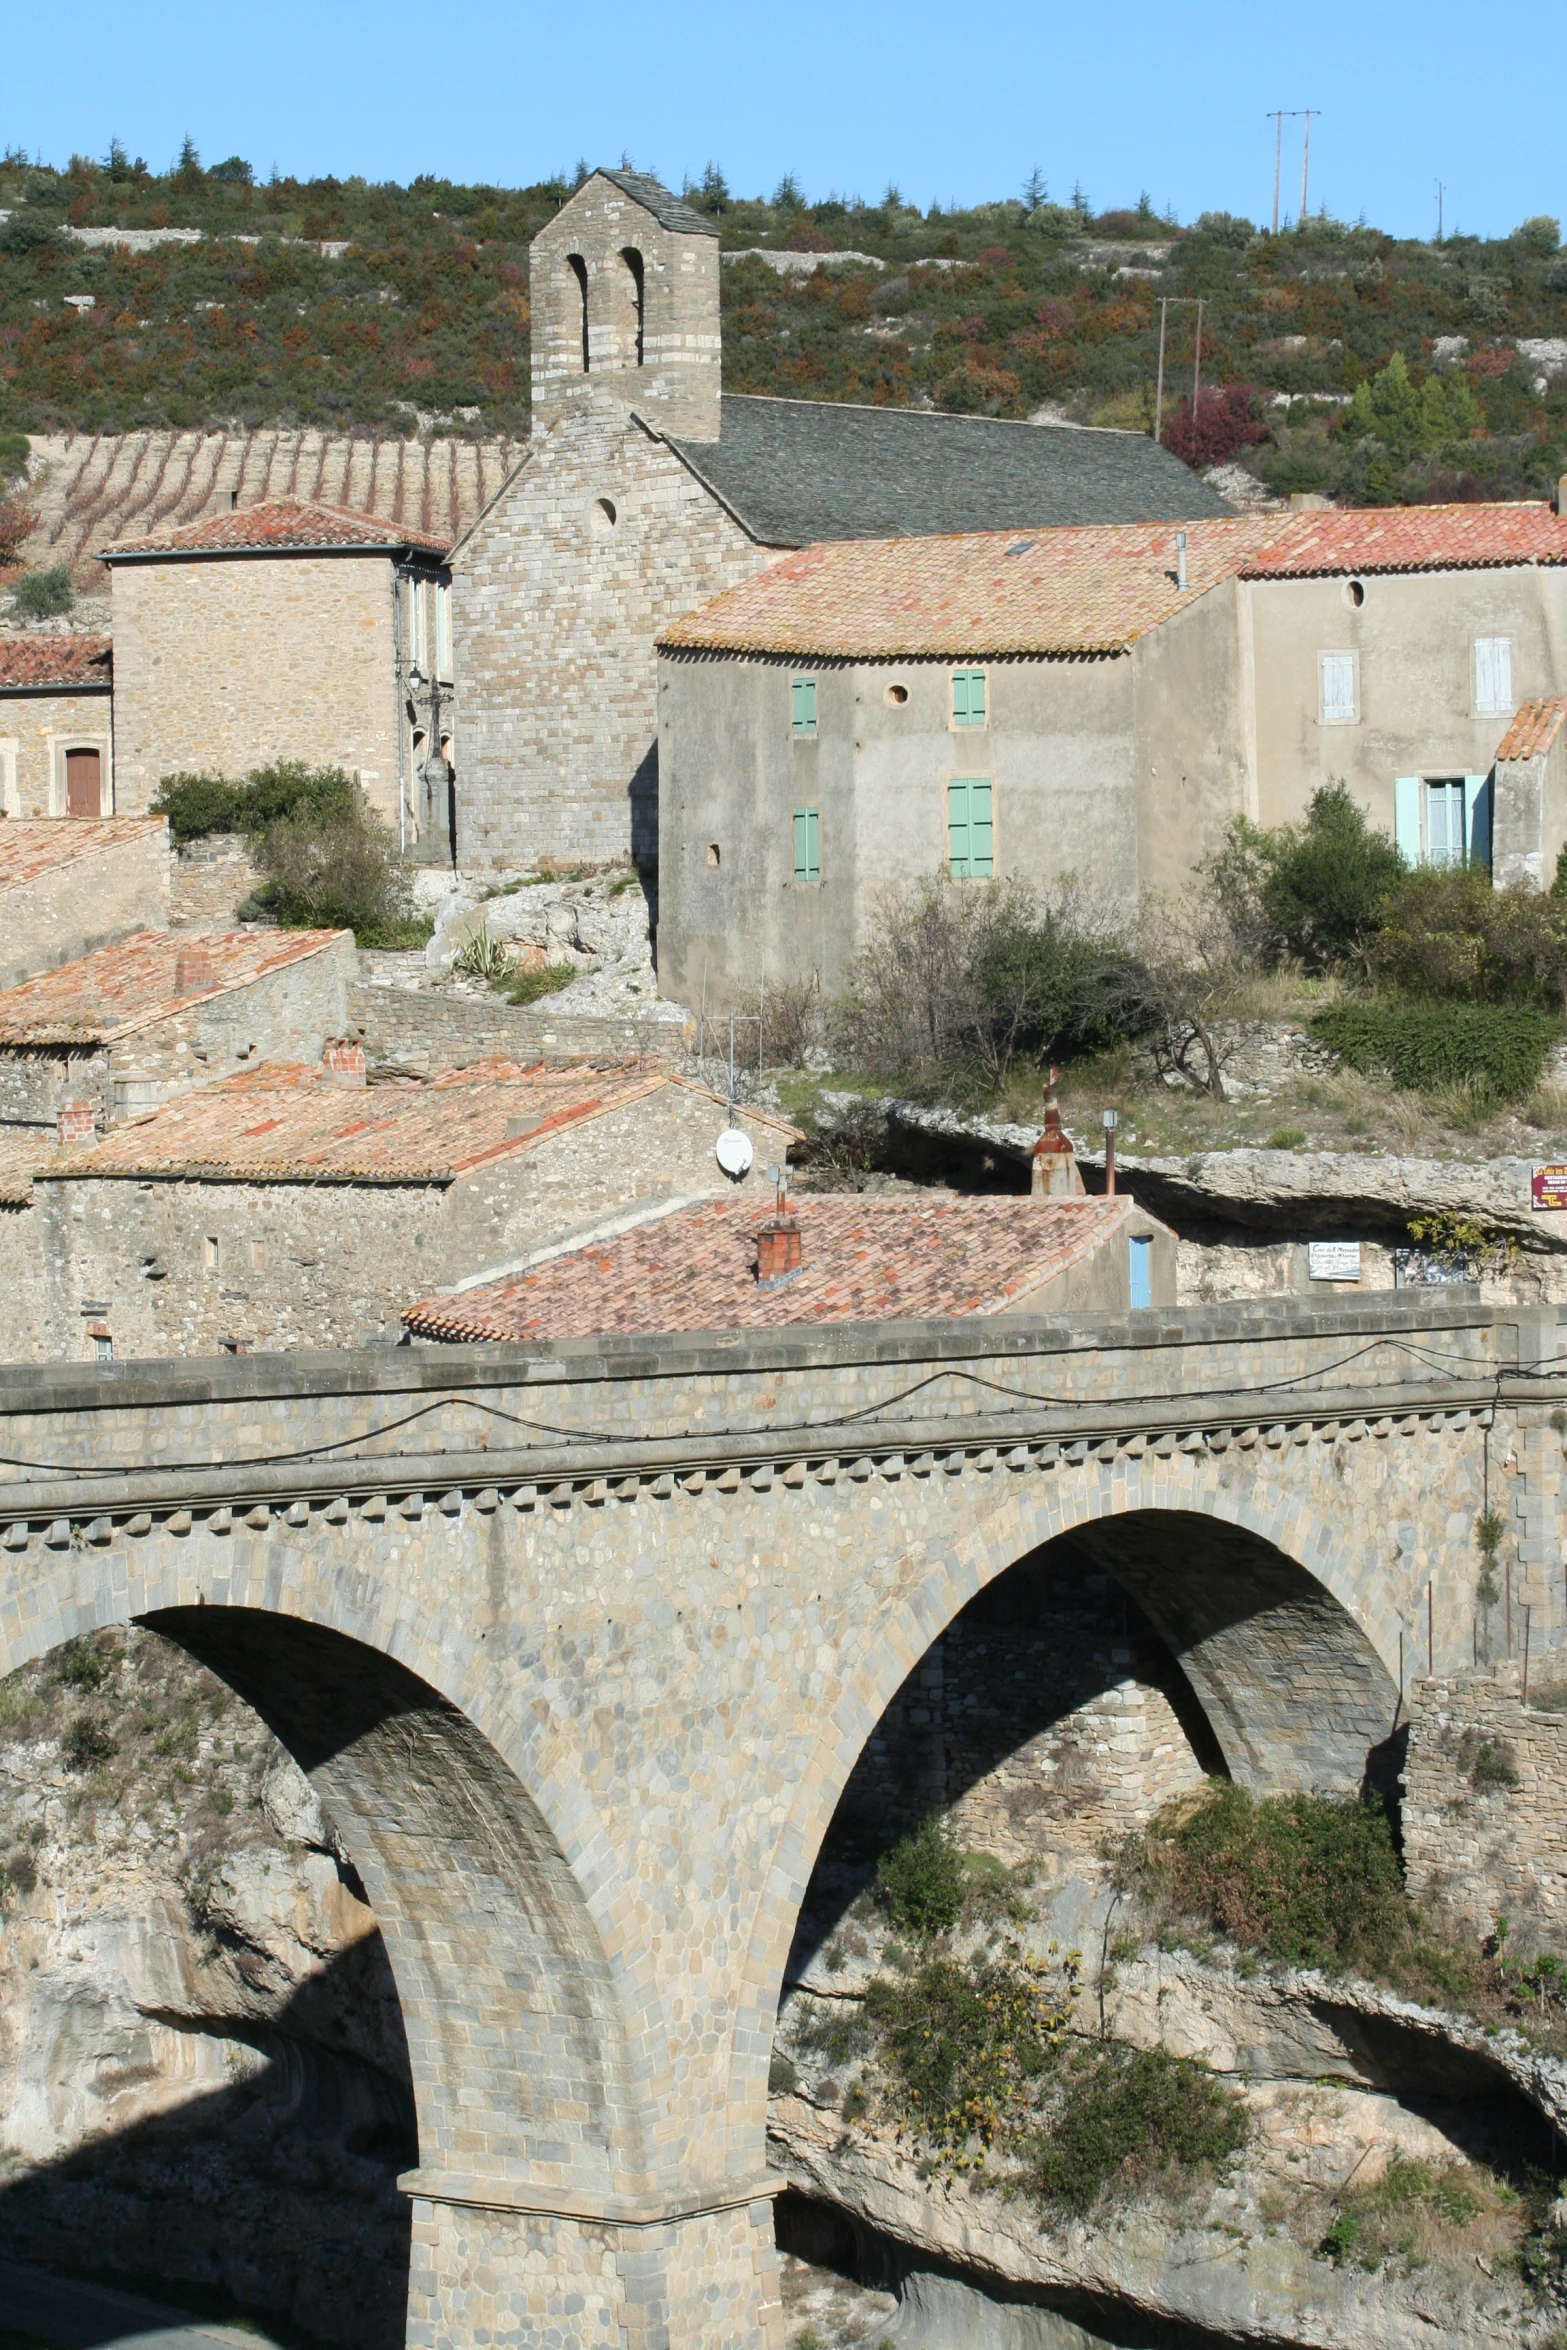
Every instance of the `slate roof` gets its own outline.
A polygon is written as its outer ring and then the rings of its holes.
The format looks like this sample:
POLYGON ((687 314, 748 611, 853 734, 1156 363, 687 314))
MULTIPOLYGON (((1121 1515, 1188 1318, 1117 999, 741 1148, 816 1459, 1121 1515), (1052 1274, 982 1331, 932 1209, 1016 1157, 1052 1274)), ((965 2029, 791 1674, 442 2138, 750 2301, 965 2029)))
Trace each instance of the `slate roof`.
POLYGON ((891 408, 725 394, 718 442, 697 442, 669 436, 669 444, 762 544, 799 548, 818 540, 910 536, 1057 525, 1218 518, 1232 509, 1180 461, 1141 433, 1050 426, 891 408))
POLYGON ((34 882, 47 873, 81 858, 128 845, 152 832, 166 838, 168 819, 159 816, 113 818, 94 820, 76 818, 6 819, 0 822, 0 892, 34 882))
POLYGON ((649 211, 663 227, 673 232, 718 237, 720 232, 715 222, 694 210, 651 175, 630 170, 599 167, 593 175, 605 178, 649 211))
POLYGON ((234 933, 143 932, 0 993, 0 1047, 12 1049, 61 1044, 106 1043, 149 1026, 175 1009, 214 998, 352 937, 347 931, 314 930, 289 932, 260 930, 234 933), (180 985, 183 960, 186 985, 180 985))
POLYGON ((1545 755, 1555 742, 1567 717, 1567 696, 1528 701, 1520 706, 1495 753, 1496 761, 1524 760, 1545 755))
POLYGON ((111 639, 80 634, 42 633, 0 636, 0 694, 49 692, 65 690, 108 693, 111 689, 111 639))
POLYGON ((448 544, 441 538, 391 525, 372 514, 285 498, 211 514, 193 522, 118 541, 97 551, 105 563, 160 556, 223 556, 276 553, 337 553, 363 551, 391 554, 406 548, 444 557, 448 544))
POLYGON ((661 632, 661 649, 852 659, 1104 656, 1119 653, 1229 577, 1254 579, 1567 562, 1567 528, 1546 504, 1524 503, 1198 520, 1185 524, 1188 588, 1179 589, 1175 525, 1120 525, 822 543, 789 555, 661 632))
POLYGON ((984 1315, 1004 1311, 1110 1239, 1133 1212, 1126 1195, 1059 1200, 938 1195, 920 1199, 825 1194, 791 1203, 802 1234, 802 1266, 794 1276, 764 1288, 757 1283, 755 1234, 766 1213, 755 1201, 726 1196, 688 1206, 501 1280, 413 1304, 403 1318, 413 1335, 444 1340, 548 1340, 622 1332, 784 1327, 792 1324, 984 1315))
MULTIPOLYGON (((441 1073, 428 1082, 406 1081, 370 1087, 347 1087, 317 1065, 271 1062, 177 1101, 50 1167, 51 1176, 82 1178, 385 1184, 447 1183, 481 1165, 526 1151, 553 1134, 673 1088, 720 1112, 721 1097, 670 1072, 528 1067, 507 1061, 491 1061, 441 1073)), ((798 1135, 780 1119, 760 1119, 791 1141, 798 1135)))

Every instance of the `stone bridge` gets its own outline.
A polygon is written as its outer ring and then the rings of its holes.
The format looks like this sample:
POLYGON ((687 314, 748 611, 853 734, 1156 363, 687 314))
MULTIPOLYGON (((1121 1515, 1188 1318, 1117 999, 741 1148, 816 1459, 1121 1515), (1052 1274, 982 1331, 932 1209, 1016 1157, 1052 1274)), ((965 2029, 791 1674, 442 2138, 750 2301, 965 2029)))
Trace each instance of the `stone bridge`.
POLYGON ((315 1780, 347 1843, 380 1920, 401 2000, 419 2121, 408 2339, 421 2350, 512 2344, 575 2350, 753 2350, 779 2329, 764 2124, 770 2047, 785 1960, 813 1862, 857 1756, 927 1648, 989 1580, 1068 1532, 1134 1597, 1179 1658, 1234 1776, 1253 1787, 1356 1786, 1397 1728, 1404 1680, 1469 1662, 1476 1641, 1477 1517, 1500 1513, 1499 1577, 1538 1654, 1564 1637, 1559 1511, 1567 1382, 1555 1317, 1434 1292, 1315 1311, 1289 1303, 1049 1322, 931 1324, 504 1349, 445 1350, 0 1372, 0 1672, 89 1629, 138 1619, 177 1639, 255 1706, 315 1780))

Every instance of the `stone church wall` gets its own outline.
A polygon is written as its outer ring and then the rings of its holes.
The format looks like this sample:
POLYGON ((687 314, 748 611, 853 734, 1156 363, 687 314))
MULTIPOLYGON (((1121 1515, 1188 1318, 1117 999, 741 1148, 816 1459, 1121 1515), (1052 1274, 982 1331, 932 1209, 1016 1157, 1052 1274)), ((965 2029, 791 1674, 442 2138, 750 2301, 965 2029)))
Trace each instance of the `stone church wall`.
POLYGON ((594 395, 544 434, 503 495, 453 555, 454 627, 462 733, 458 793, 458 862, 464 868, 520 868, 544 857, 591 862, 632 855, 650 864, 657 856, 657 632, 668 622, 754 574, 770 560, 675 456, 609 395, 594 395))

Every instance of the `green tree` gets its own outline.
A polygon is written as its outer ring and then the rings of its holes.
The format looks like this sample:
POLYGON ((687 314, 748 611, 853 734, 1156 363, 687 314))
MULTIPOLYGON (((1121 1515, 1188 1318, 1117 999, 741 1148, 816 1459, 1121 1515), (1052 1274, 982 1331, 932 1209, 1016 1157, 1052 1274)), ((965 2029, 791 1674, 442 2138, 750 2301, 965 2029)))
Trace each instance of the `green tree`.
POLYGON ((1467 381, 1459 374, 1445 381, 1433 374, 1418 388, 1411 381, 1403 355, 1396 351, 1384 369, 1356 386, 1342 429, 1352 438, 1375 438, 1395 459, 1408 460, 1465 437, 1480 417, 1467 381))

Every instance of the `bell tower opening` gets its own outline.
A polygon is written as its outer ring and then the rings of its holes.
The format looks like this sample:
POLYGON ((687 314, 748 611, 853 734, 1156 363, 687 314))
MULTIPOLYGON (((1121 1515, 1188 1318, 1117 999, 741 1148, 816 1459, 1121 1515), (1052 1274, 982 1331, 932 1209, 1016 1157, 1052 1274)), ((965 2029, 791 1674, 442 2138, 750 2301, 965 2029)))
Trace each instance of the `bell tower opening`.
POLYGON ((584 375, 590 372, 591 362, 587 265, 584 256, 572 252, 567 258, 568 267, 575 282, 580 308, 580 337, 581 371, 584 375))
POLYGON ((640 369, 645 364, 645 279, 642 255, 635 247, 624 247, 619 257, 629 280, 631 340, 634 351, 634 365, 640 369))

